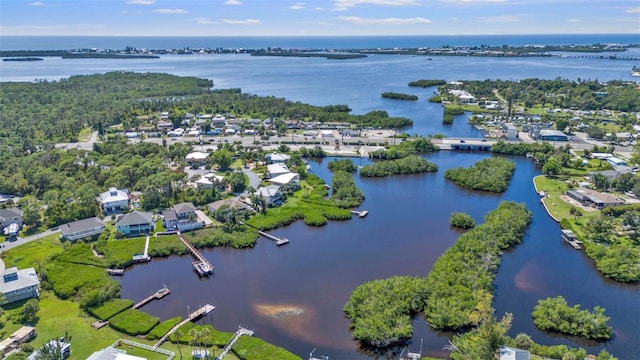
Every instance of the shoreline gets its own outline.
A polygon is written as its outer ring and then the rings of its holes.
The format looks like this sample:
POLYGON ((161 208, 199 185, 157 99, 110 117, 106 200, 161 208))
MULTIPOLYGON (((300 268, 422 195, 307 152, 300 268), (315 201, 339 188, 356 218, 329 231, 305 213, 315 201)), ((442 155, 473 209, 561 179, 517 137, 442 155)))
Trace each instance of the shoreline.
MULTIPOLYGON (((546 197, 547 196, 540 198, 540 202, 544 207, 546 212, 552 220, 553 219, 556 223, 560 224, 560 220, 559 220, 552 215, 547 205, 544 200, 546 197)), ((536 184, 535 179, 541 176, 545 176, 543 175, 539 175, 534 177, 533 176, 532 180, 536 193, 539 194, 539 191, 536 184)))

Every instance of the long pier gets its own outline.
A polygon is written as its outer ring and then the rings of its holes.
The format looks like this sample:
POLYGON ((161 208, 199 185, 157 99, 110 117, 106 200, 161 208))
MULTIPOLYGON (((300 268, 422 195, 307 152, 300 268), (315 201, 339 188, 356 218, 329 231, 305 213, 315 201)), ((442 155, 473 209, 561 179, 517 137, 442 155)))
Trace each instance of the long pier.
POLYGON ((166 341, 167 338, 179 328, 188 322, 195 320, 207 314, 215 309, 215 307, 209 304, 206 304, 195 311, 189 314, 186 319, 183 320, 172 328, 154 344, 153 348, 155 349, 159 347, 162 343, 166 341))
POLYGON ((289 239, 285 238, 280 238, 262 231, 258 230, 258 234, 269 239, 273 240, 277 246, 285 245, 285 244, 289 243, 289 239))
POLYGON ((201 276, 207 276, 213 273, 215 267, 191 244, 178 230, 177 234, 179 238, 185 245, 188 248, 192 255, 197 261, 192 263, 194 270, 201 276))
POLYGON ((241 327, 239 327, 239 328, 235 333, 233 338, 227 343, 222 352, 216 359, 218 360, 222 360, 227 354, 231 349, 233 345, 242 335, 253 336, 254 332, 254 331, 241 327))
POLYGON ((153 294, 133 305, 132 309, 137 309, 152 301, 156 299, 160 299, 166 296, 171 293, 170 289, 165 286, 164 287, 160 289, 153 294))

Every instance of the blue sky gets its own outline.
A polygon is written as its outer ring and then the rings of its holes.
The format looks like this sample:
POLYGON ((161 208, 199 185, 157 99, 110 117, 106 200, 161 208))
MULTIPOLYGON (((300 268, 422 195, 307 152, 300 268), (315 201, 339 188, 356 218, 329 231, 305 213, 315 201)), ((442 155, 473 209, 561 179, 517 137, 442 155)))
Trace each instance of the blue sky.
POLYGON ((0 0, 0 35, 46 35, 149 36, 314 36, 359 35, 449 35, 504 34, 638 33, 640 41, 640 0, 316 0, 298 1, 276 0, 44 0, 38 1, 0 0))

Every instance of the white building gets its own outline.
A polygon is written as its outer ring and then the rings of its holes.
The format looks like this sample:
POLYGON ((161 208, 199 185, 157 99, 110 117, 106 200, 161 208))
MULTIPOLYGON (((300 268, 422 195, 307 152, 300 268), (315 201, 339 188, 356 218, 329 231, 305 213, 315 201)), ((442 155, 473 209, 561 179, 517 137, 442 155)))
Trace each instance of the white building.
POLYGON ((115 213, 119 213, 123 211, 128 210, 129 206, 129 199, 127 190, 120 190, 114 187, 110 187, 108 191, 100 194, 100 199, 101 207, 104 213, 108 215, 115 213))
POLYGON ((500 360, 530 360, 530 355, 529 351, 503 346, 501 346, 499 350, 500 360))
POLYGON ((103 221, 99 218, 95 217, 85 219, 76 221, 59 226, 62 234, 62 239, 73 241, 84 238, 90 238, 95 237, 101 233, 105 230, 105 225, 103 221))
POLYGON ((505 137, 509 140, 516 140, 518 132, 517 129, 514 124, 510 123, 504 123, 503 128, 505 132, 505 137))
POLYGON ((209 155, 208 153, 202 152, 193 152, 186 155, 185 159, 189 165, 196 165, 200 166, 204 164, 209 155))
POLYGON ((86 359, 89 360, 147 360, 141 357, 130 355, 129 356, 125 350, 117 349, 112 347, 108 347, 96 352, 95 352, 86 359))
POLYGON ((3 304, 7 304, 39 296, 38 288, 39 280, 34 268, 27 268, 19 271, 16 267, 12 267, 5 270, 0 285, 0 291, 4 296, 6 300, 3 304))
POLYGON ((290 171, 287 166, 283 163, 278 163, 274 164, 271 164, 267 165, 267 177, 269 178, 273 178, 290 172, 290 171))
POLYGON ((265 159, 268 165, 269 164, 284 163, 290 159, 290 155, 274 152, 265 155, 265 159))

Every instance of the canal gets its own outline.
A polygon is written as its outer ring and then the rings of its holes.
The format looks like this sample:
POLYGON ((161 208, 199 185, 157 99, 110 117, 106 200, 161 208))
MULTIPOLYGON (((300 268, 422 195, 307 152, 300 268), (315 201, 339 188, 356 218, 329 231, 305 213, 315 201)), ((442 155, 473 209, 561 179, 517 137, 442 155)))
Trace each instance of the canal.
MULTIPOLYGON (((585 347, 594 354, 604 347, 621 359, 639 358, 640 351, 640 286, 620 284, 603 278, 584 254, 561 242, 559 226, 546 214, 532 185, 532 178, 540 172, 532 162, 523 157, 511 157, 518 167, 506 193, 496 194, 464 190, 444 179, 444 170, 457 166, 468 166, 492 154, 442 151, 425 156, 440 166, 438 173, 370 179, 356 177, 357 183, 367 197, 361 208, 369 211, 367 218, 330 223, 324 227, 312 228, 299 222, 271 232, 291 239, 289 245, 277 247, 269 240, 261 238, 253 249, 211 249, 203 252, 216 266, 215 277, 200 280, 191 269, 192 258, 175 256, 136 266, 121 280, 123 298, 138 299, 166 284, 172 291, 170 296, 146 306, 143 310, 164 320, 177 315, 185 316, 188 311, 209 302, 218 308, 204 321, 221 330, 233 331, 239 324, 254 330, 257 336, 304 357, 313 349, 334 359, 367 359, 375 356, 360 351, 351 337, 348 321, 341 310, 353 289, 364 282, 396 275, 426 276, 437 258, 454 243, 460 233, 448 225, 450 212, 461 211, 471 214, 478 222, 502 200, 524 202, 533 213, 533 220, 522 244, 504 254, 496 280, 494 305, 498 317, 508 311, 514 314, 510 335, 526 331, 535 341, 545 344, 562 344, 585 347), (605 307, 614 327, 614 339, 605 344, 579 342, 574 339, 540 332, 532 324, 531 313, 538 299, 563 295, 570 304, 581 304, 584 309, 599 305, 605 307)), ((442 349, 452 334, 432 331, 421 316, 414 321, 414 335, 410 350, 419 350, 420 339, 424 339, 424 356, 447 357, 447 352, 442 349)), ((330 182, 330 174, 326 168, 329 159, 311 163, 314 173, 330 182)), ((365 165, 368 159, 354 159, 357 164, 365 165)))

